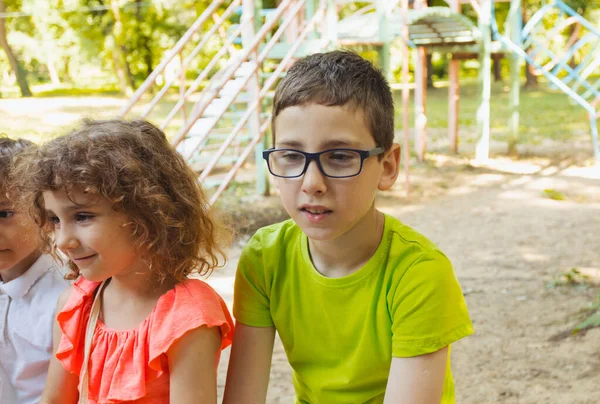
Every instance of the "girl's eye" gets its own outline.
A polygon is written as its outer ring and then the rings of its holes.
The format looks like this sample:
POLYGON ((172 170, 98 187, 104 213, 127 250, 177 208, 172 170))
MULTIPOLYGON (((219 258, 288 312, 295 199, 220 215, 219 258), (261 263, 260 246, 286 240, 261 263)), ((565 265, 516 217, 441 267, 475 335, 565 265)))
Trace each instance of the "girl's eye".
POLYGON ((14 211, 10 210, 0 210, 0 219, 6 219, 10 218, 14 215, 14 211))
POLYGON ((75 217, 77 222, 86 222, 92 219, 94 216, 89 214, 81 213, 77 213, 75 217))
POLYGON ((48 220, 51 224, 55 226, 59 224, 60 222, 58 218, 59 217, 54 216, 50 216, 49 215, 48 220))

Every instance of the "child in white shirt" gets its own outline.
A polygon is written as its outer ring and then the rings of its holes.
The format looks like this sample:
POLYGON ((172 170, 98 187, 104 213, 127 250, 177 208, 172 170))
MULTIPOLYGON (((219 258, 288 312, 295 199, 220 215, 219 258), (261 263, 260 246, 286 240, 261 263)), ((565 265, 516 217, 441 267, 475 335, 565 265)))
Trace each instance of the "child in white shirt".
POLYGON ((36 226, 26 212, 16 207, 14 201, 14 195, 8 193, 10 187, 9 175, 10 167, 15 157, 33 144, 23 139, 12 139, 0 134, 0 404, 31 404, 38 403, 45 385, 52 348, 52 328, 57 300, 62 291, 68 286, 60 267, 56 265, 50 255, 42 254, 36 226))

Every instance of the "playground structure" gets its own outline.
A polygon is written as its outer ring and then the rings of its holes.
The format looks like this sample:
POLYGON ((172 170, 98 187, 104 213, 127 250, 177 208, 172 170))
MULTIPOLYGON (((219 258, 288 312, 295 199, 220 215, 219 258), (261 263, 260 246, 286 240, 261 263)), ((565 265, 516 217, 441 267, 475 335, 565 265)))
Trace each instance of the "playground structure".
POLYGON ((267 171, 260 161, 262 152, 268 143, 267 133, 270 122, 269 107, 275 85, 295 59, 316 52, 352 45, 368 45, 377 47, 383 71, 389 72, 391 43, 396 39, 401 41, 403 50, 402 77, 404 167, 408 185, 408 171, 410 143, 409 112, 410 93, 409 72, 410 53, 414 54, 414 143, 417 159, 423 159, 426 152, 426 52, 441 51, 452 55, 449 68, 449 149, 458 152, 459 63, 462 55, 479 55, 481 100, 477 113, 478 133, 476 157, 483 161, 489 157, 490 121, 491 54, 503 53, 509 58, 511 69, 511 137, 518 139, 519 117, 518 113, 521 60, 529 63, 553 85, 563 91, 588 112, 595 158, 600 161, 597 124, 600 93, 600 33, 595 27, 560 0, 550 1, 534 14, 523 28, 519 0, 508 0, 511 8, 502 34, 494 16, 495 5, 493 0, 447 0, 448 7, 427 7, 423 0, 375 0, 345 18, 339 18, 339 8, 352 2, 348 0, 283 0, 276 9, 262 9, 259 0, 215 0, 200 16, 137 91, 120 113, 125 117, 143 99, 152 96, 139 116, 152 119, 152 113, 173 86, 179 87, 179 93, 165 120, 156 124, 177 133, 171 142, 199 173, 199 178, 206 187, 213 188, 210 204, 216 201, 251 154, 255 157, 257 193, 268 193, 267 171), (213 46, 218 49, 203 68, 191 72, 194 61, 205 48, 213 46), (460 13, 463 2, 468 4, 478 13, 477 25, 460 13), (572 31, 565 44, 555 39, 567 28, 572 31), (178 73, 163 82, 159 81, 173 65, 178 73), (187 79, 192 73, 196 76, 191 85, 187 79), (585 55, 574 64, 576 54, 585 55))

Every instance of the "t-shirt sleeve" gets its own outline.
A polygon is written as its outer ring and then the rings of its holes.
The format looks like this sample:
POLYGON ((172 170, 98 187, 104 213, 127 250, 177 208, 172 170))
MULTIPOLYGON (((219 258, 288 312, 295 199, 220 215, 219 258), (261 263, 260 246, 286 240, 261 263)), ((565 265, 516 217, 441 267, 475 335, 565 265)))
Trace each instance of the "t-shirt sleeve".
POLYGON ((270 310, 269 288, 267 286, 267 268, 264 257, 264 247, 261 241, 262 237, 260 231, 253 236, 244 249, 241 255, 238 265, 235 279, 233 313, 237 321, 243 324, 256 327, 268 327, 274 325, 270 310))
POLYGON ((450 262, 447 257, 438 251, 432 251, 424 254, 407 269, 397 283, 391 298, 390 311, 392 322, 392 356, 397 357, 411 357, 431 353, 443 348, 460 339, 473 333, 473 328, 462 292, 450 262))

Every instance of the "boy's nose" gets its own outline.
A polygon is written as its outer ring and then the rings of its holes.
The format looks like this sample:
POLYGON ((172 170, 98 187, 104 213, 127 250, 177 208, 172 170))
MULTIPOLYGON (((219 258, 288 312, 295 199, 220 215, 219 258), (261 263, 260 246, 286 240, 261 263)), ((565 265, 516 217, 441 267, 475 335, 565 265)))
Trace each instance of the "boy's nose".
POLYGON ((311 161, 308 166, 302 178, 302 191, 309 194, 321 194, 325 193, 327 189, 325 177, 323 173, 320 170, 317 163, 315 161, 311 161))

